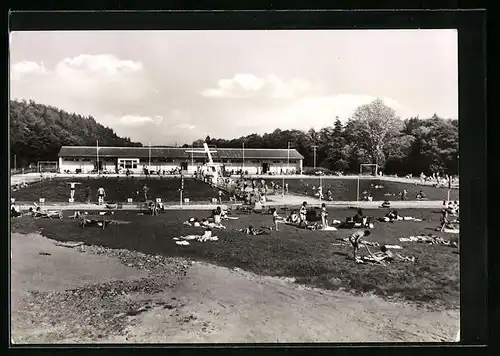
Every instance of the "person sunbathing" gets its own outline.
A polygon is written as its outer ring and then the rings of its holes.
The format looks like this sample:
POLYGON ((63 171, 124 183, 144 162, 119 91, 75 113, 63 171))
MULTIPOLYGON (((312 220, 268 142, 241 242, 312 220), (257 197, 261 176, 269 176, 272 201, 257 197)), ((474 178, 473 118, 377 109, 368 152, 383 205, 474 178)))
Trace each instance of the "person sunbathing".
POLYGON ((51 211, 44 209, 40 209, 42 208, 35 203, 34 204, 35 209, 32 207, 29 208, 29 214, 30 214, 35 218, 51 218, 49 219, 56 218, 56 217, 62 219, 62 215, 61 212, 57 211, 51 211))
POLYGON ((363 212, 361 208, 358 208, 357 213, 353 216, 352 221, 355 223, 363 223, 363 221, 364 217, 363 212))
POLYGON ((18 206, 16 206, 13 202, 11 205, 10 216, 13 217, 18 217, 22 215, 22 214, 18 206))
POLYGON ((384 200, 384 201, 381 206, 383 207, 381 208, 390 208, 391 204, 390 204, 389 200, 384 200))
POLYGON ((285 221, 293 224, 298 224, 300 222, 299 217, 296 211, 297 210, 293 210, 289 216, 285 221))
POLYGON ((421 189, 417 195, 416 194, 416 199, 419 200, 426 199, 426 197, 422 190, 421 189))
POLYGON ((159 209, 156 203, 154 202, 150 202, 148 207, 151 215, 153 216, 157 216, 159 211, 159 209))
POLYGON ((260 235, 264 233, 262 230, 254 229, 255 228, 251 225, 250 224, 247 228, 239 230, 240 231, 246 233, 248 235, 260 235))
POLYGON ((222 210, 220 206, 219 206, 212 212, 212 216, 214 220, 214 223, 218 225, 222 224, 221 223, 222 215, 222 210))
POLYGON ((386 215, 386 216, 389 220, 390 221, 392 222, 399 219, 399 216, 397 210, 392 210, 387 214, 386 215))

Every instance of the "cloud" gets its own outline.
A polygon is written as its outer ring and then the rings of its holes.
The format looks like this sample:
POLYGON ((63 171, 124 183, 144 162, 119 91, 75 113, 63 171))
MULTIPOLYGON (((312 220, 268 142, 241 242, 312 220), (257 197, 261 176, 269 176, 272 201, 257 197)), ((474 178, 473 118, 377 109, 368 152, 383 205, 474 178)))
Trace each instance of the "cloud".
POLYGON ((154 121, 154 119, 150 117, 146 116, 125 115, 120 118, 120 122, 125 125, 131 126, 135 126, 142 125, 155 122, 154 121))
POLYGON ((30 61, 24 61, 13 64, 10 68, 11 80, 19 80, 25 76, 30 75, 38 75, 47 73, 47 69, 45 67, 43 63, 39 63, 30 61))
POLYGON ((295 78, 287 81, 283 80, 272 74, 264 78, 258 77, 252 74, 237 74, 229 79, 220 79, 215 88, 208 88, 200 92, 202 96, 210 98, 248 98, 258 96, 263 96, 273 98, 292 98, 297 96, 304 95, 311 91, 312 85, 306 80, 295 78))
POLYGON ((145 99, 152 91, 142 62, 119 58, 113 55, 105 54, 81 54, 77 56, 64 58, 51 67, 46 69, 42 64, 25 61, 13 64, 11 68, 11 76, 14 81, 11 86, 11 98, 31 98, 42 103, 56 106, 69 111, 85 113, 92 112, 108 113, 113 112, 118 108, 125 112, 140 112, 145 99), (26 74, 39 74, 29 76, 26 74))
POLYGON ((197 125, 187 124, 179 124, 174 127, 181 129, 191 130, 197 127, 195 126, 197 125))
MULTIPOLYGON (((292 103, 287 103, 271 110, 266 109, 258 110, 246 113, 242 113, 241 119, 236 122, 236 126, 240 128, 241 132, 252 130, 262 132, 271 131, 276 128, 287 129, 296 129, 307 130, 311 128, 319 129, 328 126, 332 126, 338 117, 343 123, 348 120, 359 106, 369 103, 375 99, 375 96, 360 94, 350 94, 345 93, 341 94, 305 97, 297 100, 292 103)), ((411 116, 415 112, 410 108, 391 98, 383 98, 384 103, 394 109, 397 115, 404 117, 411 116)))
POLYGON ((73 80, 73 76, 89 75, 101 79, 114 79, 118 77, 139 72, 144 69, 143 65, 140 61, 122 60, 113 55, 105 54, 94 55, 82 54, 72 58, 66 58, 55 65, 55 73, 61 77, 73 80))

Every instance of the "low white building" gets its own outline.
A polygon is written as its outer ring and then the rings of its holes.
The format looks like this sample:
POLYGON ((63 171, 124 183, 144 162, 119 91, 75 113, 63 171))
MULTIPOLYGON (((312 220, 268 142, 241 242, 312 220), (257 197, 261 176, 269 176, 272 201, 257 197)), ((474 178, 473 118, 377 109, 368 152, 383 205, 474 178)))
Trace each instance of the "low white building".
MULTIPOLYGON (((134 173, 142 173, 144 168, 148 167, 150 171, 163 174, 163 170, 167 173, 173 170, 182 170, 191 173, 198 171, 201 166, 208 162, 207 154, 199 152, 193 153, 191 148, 122 147, 62 146, 59 155, 59 172, 86 173, 96 172, 98 165, 100 170, 112 173, 124 173, 127 169, 134 173)), ((303 157, 297 150, 293 149, 215 148, 210 148, 214 162, 222 165, 225 171, 236 173, 242 170, 252 174, 265 174, 302 173, 303 157)))

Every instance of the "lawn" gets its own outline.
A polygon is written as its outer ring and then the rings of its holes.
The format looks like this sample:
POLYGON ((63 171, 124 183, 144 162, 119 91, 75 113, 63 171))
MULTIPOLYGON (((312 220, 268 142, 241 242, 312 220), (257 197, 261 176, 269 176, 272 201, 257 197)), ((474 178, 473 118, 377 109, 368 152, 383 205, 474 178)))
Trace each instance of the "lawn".
MULTIPOLYGON (((38 201, 40 197, 45 198, 46 202, 67 202, 70 195, 70 182, 75 182, 82 183, 76 186, 75 197, 76 202, 85 202, 85 186, 91 187, 91 199, 94 203, 97 199, 97 190, 101 185, 105 190, 108 202, 126 202, 129 197, 136 201, 144 201, 143 188, 145 183, 150 189, 148 197, 154 198, 158 197, 167 202, 179 202, 180 196, 179 190, 181 185, 180 178, 144 178, 126 177, 118 178, 114 177, 106 178, 88 178, 80 177, 78 178, 62 178, 47 180, 40 182, 33 183, 17 192, 12 192, 12 196, 18 201, 30 202, 34 201, 38 201), (135 195, 137 190, 139 191, 139 196, 135 195)), ((208 202, 213 198, 217 197, 217 190, 209 185, 194 179, 184 179, 184 188, 183 197, 188 198, 193 202, 208 202)))
MULTIPOLYGON (((386 199, 391 201, 395 200, 399 200, 399 193, 406 189, 408 193, 407 200, 416 200, 416 195, 421 189, 429 200, 443 200, 447 199, 448 189, 429 186, 416 185, 411 183, 406 183, 378 180, 380 179, 361 179, 360 182, 359 192, 361 196, 364 191, 372 193, 374 200, 381 201, 386 199), (378 185, 382 186, 382 188, 374 188, 378 185)), ((330 178, 322 178, 323 195, 327 197, 327 189, 330 188, 332 195, 334 201, 356 201, 357 187, 357 180, 344 178, 340 179, 330 178)), ((318 188, 320 184, 320 178, 306 178, 304 179, 286 179, 284 183, 288 183, 289 191, 292 193, 310 196, 314 196, 315 191, 312 187, 318 188)), ((453 189, 450 193, 450 200, 459 200, 459 189, 453 189)), ((282 179, 266 179, 268 182, 273 181, 281 186, 283 181, 282 179)))
MULTIPOLYGON (((182 222, 191 217, 204 217, 208 213, 197 211, 168 211, 158 216, 139 216, 136 212, 118 211, 114 218, 132 222, 125 225, 118 225, 102 230, 98 228, 81 228, 75 220, 37 220, 27 217, 12 220, 12 231, 19 232, 41 231, 44 236, 61 241, 83 241, 87 243, 139 251, 146 253, 185 257, 229 267, 237 267, 263 275, 294 277, 301 283, 333 290, 343 289, 355 292, 371 292, 384 297, 394 297, 438 307, 459 308, 459 256, 456 248, 440 245, 430 245, 412 242, 399 242, 398 237, 430 233, 449 238, 449 234, 432 231, 439 223, 439 212, 427 209, 400 210, 400 214, 425 219, 421 222, 407 221, 376 224, 368 240, 381 243, 402 245, 404 249, 395 251, 407 256, 416 256, 416 262, 395 262, 386 266, 360 265, 346 257, 352 253, 349 245, 340 245, 336 239, 348 236, 353 231, 340 229, 336 232, 308 231, 285 225, 279 232, 270 231, 268 235, 250 236, 234 230, 251 224, 255 227, 272 224, 270 215, 238 215, 239 219, 224 222, 228 230, 214 230, 214 235, 219 237, 219 241, 202 243, 194 241, 188 246, 177 246, 172 238, 178 236, 203 233, 201 228, 183 226, 182 222)), ((351 209, 330 209, 330 218, 342 220, 356 212, 351 209)), ((384 216, 386 210, 365 210, 366 215, 376 217, 384 216)), ((66 211, 64 216, 69 216, 72 212, 66 211)))

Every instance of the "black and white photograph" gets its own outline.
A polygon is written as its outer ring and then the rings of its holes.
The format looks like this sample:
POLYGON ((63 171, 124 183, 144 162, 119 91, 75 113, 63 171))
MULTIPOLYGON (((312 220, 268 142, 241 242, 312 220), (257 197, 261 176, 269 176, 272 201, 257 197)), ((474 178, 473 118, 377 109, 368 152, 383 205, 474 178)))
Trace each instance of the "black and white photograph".
POLYGON ((459 342, 460 327, 460 281, 458 33, 456 29, 298 30, 226 30, 12 31, 9 38, 10 290, 10 338, 13 345, 42 344, 146 344, 459 342))

